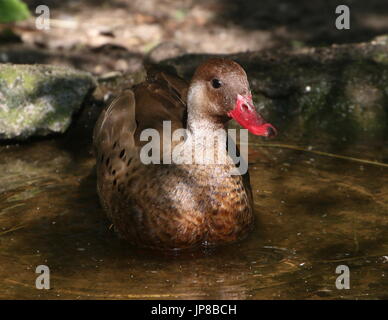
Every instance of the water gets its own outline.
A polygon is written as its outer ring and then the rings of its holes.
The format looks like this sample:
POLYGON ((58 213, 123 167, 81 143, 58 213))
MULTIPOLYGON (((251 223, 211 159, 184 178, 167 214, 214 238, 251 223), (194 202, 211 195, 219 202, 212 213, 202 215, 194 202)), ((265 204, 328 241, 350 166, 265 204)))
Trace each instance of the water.
POLYGON ((25 145, 0 146, 0 299, 37 299, 43 298, 80 299, 182 299, 330 299, 334 298, 357 299, 388 299, 388 168, 313 155, 309 153, 275 148, 263 148, 252 145, 250 149, 250 169, 257 221, 255 232, 243 242, 216 249, 182 253, 161 253, 133 248, 117 238, 100 208, 95 190, 94 160, 87 148, 79 144, 74 136, 67 139, 36 141, 25 145), (51 290, 37 290, 35 286, 35 267, 42 264, 49 265, 51 272, 51 290), (337 265, 347 265, 350 269, 350 290, 338 290, 335 285, 337 265))

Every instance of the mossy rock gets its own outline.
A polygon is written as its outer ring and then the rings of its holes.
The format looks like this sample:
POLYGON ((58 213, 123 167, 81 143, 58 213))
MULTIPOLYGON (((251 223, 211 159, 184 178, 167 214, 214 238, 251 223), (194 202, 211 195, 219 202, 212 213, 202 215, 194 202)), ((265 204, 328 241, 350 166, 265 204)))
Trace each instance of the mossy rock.
POLYGON ((0 139, 14 139, 21 140, 26 139, 32 136, 45 136, 54 133, 64 133, 70 125, 73 115, 80 108, 86 95, 96 84, 92 76, 88 73, 61 67, 45 65, 22 65, 0 64, 0 139))

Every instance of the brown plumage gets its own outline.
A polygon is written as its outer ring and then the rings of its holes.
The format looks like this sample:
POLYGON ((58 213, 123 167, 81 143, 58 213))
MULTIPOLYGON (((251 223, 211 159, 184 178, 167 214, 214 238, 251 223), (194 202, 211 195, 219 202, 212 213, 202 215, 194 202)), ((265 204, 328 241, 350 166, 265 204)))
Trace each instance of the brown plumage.
MULTIPOLYGON (((252 194, 248 174, 242 176, 228 174, 236 166, 229 157, 225 164, 143 164, 140 160, 140 150, 148 141, 140 141, 140 134, 144 129, 153 128, 161 134, 160 154, 163 154, 163 144, 169 144, 174 148, 178 143, 162 137, 163 120, 170 120, 172 129, 188 128, 188 140, 182 145, 186 148, 198 147, 202 149, 215 147, 202 144, 204 138, 213 135, 216 130, 224 128, 232 113, 238 122, 251 124, 250 131, 260 128, 267 136, 274 133, 273 127, 266 123, 252 108, 248 81, 244 70, 235 62, 224 59, 212 59, 199 66, 190 84, 177 77, 163 72, 151 72, 146 81, 122 93, 101 115, 94 130, 94 140, 97 162, 98 193, 103 207, 120 236, 137 245, 156 248, 186 248, 205 244, 214 245, 235 241, 247 235, 254 223, 252 194), (254 114, 256 123, 236 115, 236 100, 240 97, 248 97, 242 107, 250 109, 249 113, 254 114)), ((241 106, 240 113, 245 112, 241 106)))

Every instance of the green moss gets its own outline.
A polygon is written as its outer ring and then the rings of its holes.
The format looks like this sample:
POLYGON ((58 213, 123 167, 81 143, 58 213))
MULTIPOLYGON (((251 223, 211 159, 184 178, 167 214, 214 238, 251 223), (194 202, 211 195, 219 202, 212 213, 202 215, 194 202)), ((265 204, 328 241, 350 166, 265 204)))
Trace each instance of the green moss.
POLYGON ((377 53, 377 54, 373 56, 373 60, 378 63, 385 64, 383 65, 388 65, 388 53, 384 53, 381 52, 377 53))
POLYGON ((95 81, 89 74, 68 69, 51 66, 27 65, 0 65, 0 138, 13 139, 23 139, 28 137, 33 134, 44 135, 54 132, 64 132, 70 125, 72 116, 80 107, 85 96, 90 89, 95 86, 95 81))
POLYGON ((5 86, 18 92, 22 91, 22 95, 29 95, 33 94, 34 90, 39 86, 39 82, 43 79, 36 74, 29 72, 29 70, 25 70, 22 68, 18 68, 11 65, 5 64, 0 69, 0 81, 3 81, 2 86, 5 86))
POLYGON ((30 15, 27 5, 23 2, 19 0, 1 0, 0 3, 0 23, 6 23, 23 20, 28 18, 30 15))

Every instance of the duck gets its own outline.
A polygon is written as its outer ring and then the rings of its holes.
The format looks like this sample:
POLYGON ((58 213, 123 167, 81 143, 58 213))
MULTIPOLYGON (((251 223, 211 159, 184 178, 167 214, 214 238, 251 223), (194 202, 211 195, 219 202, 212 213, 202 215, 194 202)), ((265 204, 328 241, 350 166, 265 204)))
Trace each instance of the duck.
POLYGON ((148 70, 145 81, 121 92, 99 116, 93 132, 93 142, 96 159, 97 191, 103 209, 119 237, 137 246, 155 249, 175 250, 206 246, 218 246, 242 240, 254 229, 253 197, 248 171, 244 174, 230 174, 236 164, 228 154, 221 163, 208 163, 184 160, 193 160, 192 153, 181 151, 194 150, 206 150, 215 146, 228 149, 223 140, 217 140, 226 130, 228 121, 233 119, 254 135, 269 137, 276 135, 276 130, 255 108, 246 72, 237 62, 224 58, 211 58, 197 66, 190 83, 175 74, 164 70, 148 70), (148 131, 162 136, 154 151, 143 152, 149 141, 141 135, 148 131), (177 161, 144 161, 150 153, 171 155, 177 147, 177 161), (166 122, 171 130, 184 130, 184 135, 173 142, 164 131, 166 122), (203 141, 216 141, 212 144, 207 144, 203 141))

